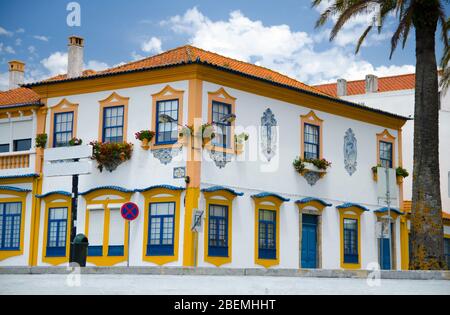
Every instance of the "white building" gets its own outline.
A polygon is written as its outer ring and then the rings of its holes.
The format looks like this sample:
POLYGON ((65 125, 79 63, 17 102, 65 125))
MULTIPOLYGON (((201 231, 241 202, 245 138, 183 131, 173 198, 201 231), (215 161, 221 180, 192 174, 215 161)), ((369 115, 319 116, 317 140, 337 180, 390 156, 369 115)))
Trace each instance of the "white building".
MULTIPOLYGON (((402 75, 379 78, 373 75, 367 75, 364 80, 348 81, 340 79, 335 83, 314 86, 323 92, 349 101, 398 114, 407 117, 414 117, 415 91, 415 73, 402 75)), ((441 193, 444 221, 445 246, 447 257, 450 257, 450 229, 449 225, 450 215, 450 92, 445 93, 441 90, 440 95, 439 128, 440 175, 441 193)), ((406 122, 402 130, 403 132, 402 150, 403 158, 403 166, 412 174, 413 164, 414 121, 411 120, 406 122)), ((411 211, 412 187, 412 176, 405 177, 403 187, 404 203, 401 209, 407 212, 411 211)), ((405 267, 407 264, 407 260, 405 260, 405 267)), ((407 220, 407 216, 403 219, 407 220)))
MULTIPOLYGON (((392 242, 376 239, 376 224, 385 212, 377 197, 377 183, 371 168, 381 162, 394 168, 402 165, 402 127, 408 119, 398 115, 332 97, 302 83, 270 70, 228 58, 190 46, 183 46, 152 57, 100 72, 84 71, 82 76, 61 76, 26 86, 39 95, 47 110, 38 133, 47 133, 48 139, 44 157, 54 153, 55 147, 68 145, 68 140, 74 137, 81 138, 85 144, 94 141, 109 143, 133 143, 133 152, 128 160, 128 151, 118 157, 118 163, 99 170, 94 159, 92 174, 80 176, 76 230, 89 238, 88 265, 106 266, 119 265, 144 266, 199 266, 233 268, 290 268, 365 269, 369 263, 380 261, 380 243, 384 249, 384 268, 400 269, 408 242, 401 224, 403 195, 403 183, 396 184, 392 216, 394 220, 392 242), (119 214, 122 204, 132 201, 140 208, 140 216, 128 225, 119 214), (324 157, 333 164, 324 171, 308 163, 298 163, 300 174, 292 165, 297 156, 314 159, 318 166, 324 157), (156 133, 148 145, 134 138, 139 130, 150 130, 156 133), (206 210, 198 233, 192 231, 195 209, 206 210), (201 135, 201 124, 211 123, 216 136, 210 141, 201 135), (244 131, 250 135, 243 148, 234 138, 244 131), (185 125, 193 126, 193 135, 178 135, 185 125), (392 262, 388 259, 392 247, 392 262)), ((25 234, 33 232, 34 246, 22 248, 24 252, 31 251, 33 265, 60 265, 68 262, 72 183, 69 177, 46 177, 48 164, 43 163, 44 172, 35 201, 33 230, 25 230, 25 234)), ((28 264, 12 258, 0 256, 0 265, 28 264)), ((83 48, 83 39, 71 37, 69 48, 74 45, 83 48)), ((103 151, 102 158, 110 156, 103 151)))

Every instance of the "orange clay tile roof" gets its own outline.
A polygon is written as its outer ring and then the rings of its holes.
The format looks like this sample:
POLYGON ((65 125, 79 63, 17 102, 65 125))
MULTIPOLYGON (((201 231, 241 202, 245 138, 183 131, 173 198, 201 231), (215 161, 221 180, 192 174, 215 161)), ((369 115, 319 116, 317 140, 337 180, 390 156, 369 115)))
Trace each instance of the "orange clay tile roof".
POLYGON ((22 87, 6 91, 0 91, 0 108, 9 107, 21 106, 34 105, 40 104, 40 99, 39 95, 30 89, 22 87))
MULTIPOLYGON (((126 72, 143 70, 167 66, 171 66, 196 62, 204 63, 220 67, 225 68, 255 77, 271 81, 288 86, 305 90, 322 95, 326 94, 315 88, 305 84, 287 76, 263 67, 230 58, 192 46, 188 45, 176 48, 157 55, 101 71, 85 71, 81 77, 75 79, 94 77, 105 75, 122 73, 126 72)), ((67 80, 67 75, 58 75, 47 80, 29 85, 30 86, 67 80)))
MULTIPOLYGON (((403 203, 403 211, 409 214, 411 213, 411 211, 412 201, 408 200, 405 200, 403 203)), ((442 210, 442 215, 444 220, 446 220, 450 221, 450 213, 443 211, 442 210)))
MULTIPOLYGON (((378 92, 384 92, 415 89, 415 73, 411 74, 399 75, 395 76, 383 77, 378 78, 378 92)), ((365 80, 358 80, 354 81, 347 81, 347 95, 356 95, 365 94, 365 80)), ((337 97, 337 83, 331 83, 329 84, 315 85, 314 87, 324 93, 337 97)))

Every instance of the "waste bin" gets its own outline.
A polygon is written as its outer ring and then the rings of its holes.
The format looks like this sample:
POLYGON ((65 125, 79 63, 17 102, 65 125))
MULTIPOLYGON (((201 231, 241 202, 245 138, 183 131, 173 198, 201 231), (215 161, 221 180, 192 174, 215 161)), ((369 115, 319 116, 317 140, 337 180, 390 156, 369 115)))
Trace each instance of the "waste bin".
POLYGON ((76 262, 80 267, 84 267, 86 266, 86 262, 88 246, 89 245, 87 237, 83 234, 78 234, 74 239, 73 244, 72 242, 73 248, 73 262, 76 262))

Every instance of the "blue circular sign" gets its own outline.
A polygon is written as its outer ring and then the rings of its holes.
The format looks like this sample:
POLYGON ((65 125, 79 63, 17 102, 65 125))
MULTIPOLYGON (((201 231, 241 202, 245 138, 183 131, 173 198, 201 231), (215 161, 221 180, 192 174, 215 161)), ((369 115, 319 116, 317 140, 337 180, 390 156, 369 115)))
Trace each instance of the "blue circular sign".
POLYGON ((121 214, 124 219, 129 221, 133 221, 134 220, 138 217, 139 213, 139 209, 137 205, 135 203, 131 202, 128 202, 121 206, 121 214))

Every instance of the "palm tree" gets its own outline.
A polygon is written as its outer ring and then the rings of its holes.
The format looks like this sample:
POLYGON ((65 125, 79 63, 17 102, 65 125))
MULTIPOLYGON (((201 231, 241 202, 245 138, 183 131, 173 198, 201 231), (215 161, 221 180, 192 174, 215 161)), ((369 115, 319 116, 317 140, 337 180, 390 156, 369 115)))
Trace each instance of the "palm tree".
POLYGON ((429 270, 444 269, 445 265, 443 245, 443 229, 441 195, 440 193, 438 111, 438 77, 435 50, 435 38, 438 22, 442 27, 442 39, 444 46, 448 51, 447 20, 443 7, 444 0, 336 0, 330 2, 325 0, 313 0, 312 6, 316 7, 323 2, 329 2, 328 6, 316 23, 316 27, 322 26, 332 18, 336 18, 330 37, 330 42, 334 39, 341 29, 351 18, 368 12, 376 6, 379 8, 378 22, 368 26, 359 39, 356 46, 357 53, 365 39, 372 29, 376 27, 378 32, 382 31, 384 20, 393 13, 398 17, 398 26, 391 39, 391 58, 400 39, 404 48, 412 26, 415 30, 416 61, 414 144, 413 189, 411 223, 411 233, 412 253, 410 263, 410 269, 422 269, 429 270))
MULTIPOLYGON (((441 79, 441 86, 445 93, 448 89, 450 85, 450 68, 449 64, 450 60, 450 51, 449 46, 444 47, 444 52, 441 63, 442 71, 443 71, 441 79)), ((446 21, 446 26, 447 30, 450 30, 450 18, 446 21)), ((445 34, 443 34, 443 36, 448 36, 445 34)))

